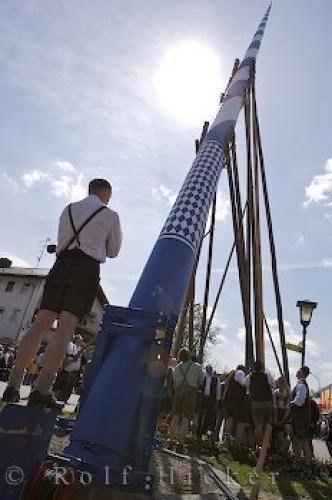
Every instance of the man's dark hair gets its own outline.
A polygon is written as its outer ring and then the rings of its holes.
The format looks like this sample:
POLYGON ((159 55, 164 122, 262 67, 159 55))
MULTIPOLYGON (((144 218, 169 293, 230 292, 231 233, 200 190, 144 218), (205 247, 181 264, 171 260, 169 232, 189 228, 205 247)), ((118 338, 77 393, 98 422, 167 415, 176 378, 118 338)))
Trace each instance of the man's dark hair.
POLYGON ((260 361, 258 360, 253 363, 253 371, 258 372, 263 370, 263 363, 260 361))
POLYGON ((308 366, 304 365, 301 368, 301 370, 304 376, 306 377, 310 374, 310 370, 308 366))
POLYGON ((107 180, 98 178, 94 178, 96 179, 91 180, 89 184, 88 189, 89 194, 93 194, 97 193, 102 189, 106 189, 104 188, 111 189, 111 185, 107 180))
POLYGON ((236 367, 236 371, 239 370, 244 371, 244 373, 246 369, 244 365, 239 365, 236 367))
POLYGON ((182 348, 179 352, 178 358, 179 362, 185 362, 189 360, 190 358, 190 354, 188 350, 184 348, 182 348))

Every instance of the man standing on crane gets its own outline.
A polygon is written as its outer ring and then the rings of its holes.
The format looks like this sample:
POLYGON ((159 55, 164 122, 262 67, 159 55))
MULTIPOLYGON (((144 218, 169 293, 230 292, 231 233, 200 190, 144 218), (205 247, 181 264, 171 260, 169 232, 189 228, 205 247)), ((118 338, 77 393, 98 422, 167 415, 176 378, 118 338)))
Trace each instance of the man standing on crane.
POLYGON ((103 179, 93 179, 89 184, 89 195, 81 201, 68 205, 63 211, 60 217, 56 250, 57 258, 47 277, 39 312, 33 325, 23 338, 19 346, 14 366, 10 373, 9 382, 2 399, 5 402, 18 402, 20 398, 19 391, 26 367, 37 352, 46 333, 58 315, 58 329, 45 349, 44 364, 29 399, 29 405, 58 408, 57 402, 51 391, 56 374, 63 362, 66 352, 68 343, 72 340, 75 329, 80 319, 89 312, 94 301, 99 283, 99 273, 100 263, 105 262, 106 257, 114 258, 118 255, 122 240, 121 226, 118 214, 107 207, 112 193, 112 188, 109 182, 103 179))

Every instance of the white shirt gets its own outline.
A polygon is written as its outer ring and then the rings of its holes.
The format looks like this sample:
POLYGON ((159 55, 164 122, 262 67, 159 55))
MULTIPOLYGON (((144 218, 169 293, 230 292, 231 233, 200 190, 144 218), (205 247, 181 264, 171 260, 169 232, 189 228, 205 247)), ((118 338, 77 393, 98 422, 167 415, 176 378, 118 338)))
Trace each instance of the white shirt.
POLYGON ((303 406, 308 395, 308 389, 305 383, 305 379, 300 379, 297 384, 296 387, 296 394, 295 398, 291 403, 291 404, 295 404, 296 406, 301 407, 303 406))
MULTIPOLYGON (((64 370, 69 373, 78 371, 81 369, 82 357, 83 356, 79 356, 76 360, 74 360, 70 363, 64 365, 64 370)), ((67 355, 70 356, 76 356, 81 350, 82 349, 72 342, 71 341, 68 345, 67 350, 67 355)))
MULTIPOLYGON (((79 235, 80 247, 75 239, 68 249, 80 248, 85 253, 100 262, 105 262, 106 257, 113 258, 117 256, 121 247, 122 239, 122 234, 119 216, 116 212, 107 207, 96 215, 84 228, 79 235)), ((74 225, 77 230, 90 215, 100 207, 105 206, 101 200, 95 195, 91 195, 78 202, 72 204, 71 209, 74 225)), ((58 236, 56 252, 59 253, 65 248, 73 236, 73 230, 70 222, 68 206, 62 212, 59 222, 58 236)))
POLYGON ((183 372, 186 376, 187 384, 191 387, 198 388, 202 385, 204 378, 204 373, 202 367, 198 363, 194 362, 186 361, 188 362, 181 362, 176 366, 174 370, 173 375, 174 386, 178 387, 184 380, 183 372), (188 368, 189 363, 190 367, 188 368))
POLYGON ((3 355, 3 357, 5 361, 5 365, 6 367, 8 366, 11 355, 11 353, 9 352, 5 352, 3 355))
POLYGON ((245 385, 246 377, 244 371, 240 370, 236 370, 235 374, 234 375, 234 380, 241 385, 245 385))

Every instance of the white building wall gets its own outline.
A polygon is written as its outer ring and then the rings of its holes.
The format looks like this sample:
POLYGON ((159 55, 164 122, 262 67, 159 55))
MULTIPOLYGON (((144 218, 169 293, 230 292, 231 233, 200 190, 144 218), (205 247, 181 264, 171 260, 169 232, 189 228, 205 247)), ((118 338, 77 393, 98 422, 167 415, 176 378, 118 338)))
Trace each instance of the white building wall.
POLYGON ((31 321, 39 300, 42 294, 44 283, 44 277, 35 276, 0 275, 0 337, 10 338, 14 340, 19 337, 21 331, 27 327, 31 321), (5 291, 9 282, 15 282, 12 291, 5 291), (29 286, 24 286, 29 284, 29 286))

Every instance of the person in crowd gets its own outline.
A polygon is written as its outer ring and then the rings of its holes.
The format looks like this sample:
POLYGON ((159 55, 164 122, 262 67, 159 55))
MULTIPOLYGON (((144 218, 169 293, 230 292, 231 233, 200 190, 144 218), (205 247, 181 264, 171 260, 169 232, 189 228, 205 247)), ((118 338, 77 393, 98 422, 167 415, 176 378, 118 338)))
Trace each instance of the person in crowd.
POLYGON ((309 471, 311 469, 312 461, 312 455, 309 443, 309 439, 311 420, 309 388, 306 380, 310 372, 309 368, 306 366, 302 366, 296 374, 298 381, 292 393, 291 408, 292 432, 292 442, 295 455, 297 461, 296 468, 298 469, 303 459, 305 468, 309 471))
POLYGON ((272 447, 276 453, 288 451, 290 442, 289 438, 291 430, 289 425, 290 419, 290 411, 291 391, 289 386, 285 377, 281 376, 276 380, 276 389, 274 394, 275 410, 275 421, 273 426, 272 447))
POLYGON ((329 420, 328 415, 323 415, 321 418, 321 420, 319 426, 319 435, 322 439, 326 440, 327 436, 329 432, 329 420))
POLYGON ((20 342, 14 367, 11 371, 8 385, 1 400, 8 403, 18 402, 20 398, 19 389, 27 366, 37 352, 42 341, 54 321, 58 316, 58 327, 56 333, 46 347, 43 367, 39 374, 29 398, 29 405, 61 409, 51 391, 56 374, 64 360, 68 344, 72 339, 79 320, 90 312, 99 286, 100 264, 106 261, 106 257, 114 258, 118 255, 121 245, 122 235, 119 217, 117 213, 107 207, 112 193, 112 187, 106 179, 94 179, 89 183, 88 196, 83 200, 67 205, 60 216, 56 252, 57 258, 47 277, 39 312, 32 326, 20 342))
POLYGON ((173 372, 177 364, 177 359, 170 356, 168 365, 166 370, 164 382, 164 388, 162 400, 161 405, 161 412, 164 416, 168 416, 172 408, 172 404, 174 391, 173 372))
POLYGON ((225 434, 228 439, 236 439, 237 442, 244 442, 244 424, 247 420, 246 401, 246 397, 245 378, 246 380, 245 367, 242 365, 238 365, 237 368, 229 373, 225 381, 222 404, 224 408, 226 417, 225 426, 225 434))
POLYGON ((26 369, 26 373, 24 381, 25 385, 32 385, 37 377, 38 371, 39 370, 36 356, 35 355, 28 365, 26 369))
POLYGON ((67 402, 73 390, 79 379, 82 368, 85 362, 84 356, 82 351, 84 346, 84 338, 80 335, 75 335, 73 341, 68 344, 67 350, 67 354, 64 360, 62 370, 58 373, 59 380, 57 394, 57 399, 61 401, 67 402))
POLYGON ((0 361, 0 370, 1 380, 6 382, 8 379, 14 360, 14 355, 10 347, 6 346, 3 351, 0 361))
POLYGON ((326 443, 331 459, 332 457, 332 412, 330 412, 328 416, 328 431, 326 439, 326 443))
POLYGON ((7 375, 6 367, 3 365, 5 364, 4 359, 4 349, 2 345, 0 347, 0 381, 6 381, 6 373, 7 375))
POLYGON ((273 377, 268 373, 265 372, 262 361, 256 360, 253 365, 253 372, 247 376, 245 381, 245 385, 248 391, 250 400, 252 417, 253 421, 256 445, 261 447, 263 440, 265 431, 268 424, 272 424, 273 414, 273 397, 275 386, 273 377))
POLYGON ((318 424, 321 416, 319 407, 312 397, 310 397, 310 417, 309 438, 309 446, 313 457, 314 453, 313 442, 314 435, 317 429, 318 424))
POLYGON ((215 425, 213 435, 215 442, 219 442, 220 438, 220 432, 222 424, 224 419, 223 396, 226 378, 226 374, 222 374, 218 376, 218 381, 216 391, 216 397, 215 420, 215 425))
POLYGON ((36 360, 38 367, 38 371, 39 373, 42 369, 44 365, 44 357, 45 349, 46 345, 43 344, 39 350, 36 355, 36 360))
POLYGON ((197 363, 192 361, 189 350, 182 348, 178 357, 179 363, 175 368, 173 374, 174 392, 172 412, 172 418, 169 429, 169 432, 172 442, 178 441, 177 451, 182 452, 185 439, 195 412, 197 392, 202 385, 204 378, 204 374, 201 366, 197 363))
POLYGON ((213 431, 214 429, 215 417, 216 393, 218 381, 216 375, 213 371, 213 367, 209 364, 206 366, 203 384, 201 392, 199 411, 199 418, 197 431, 197 435, 200 437, 208 431, 213 431))

